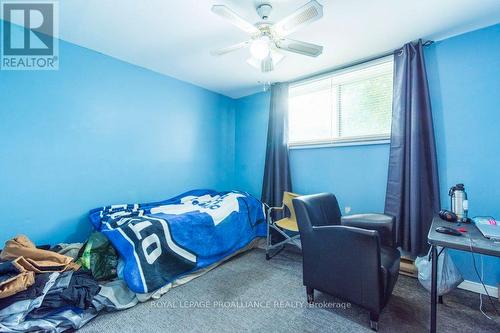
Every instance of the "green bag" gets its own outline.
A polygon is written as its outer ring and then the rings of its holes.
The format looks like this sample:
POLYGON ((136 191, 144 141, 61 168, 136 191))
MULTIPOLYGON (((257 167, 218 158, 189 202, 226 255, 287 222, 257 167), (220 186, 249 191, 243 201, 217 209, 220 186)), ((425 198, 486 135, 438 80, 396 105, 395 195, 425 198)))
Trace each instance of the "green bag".
POLYGON ((77 262, 82 267, 91 271, 93 276, 97 280, 109 280, 116 277, 118 259, 116 251, 107 238, 101 232, 93 232, 84 246, 83 253, 77 262))

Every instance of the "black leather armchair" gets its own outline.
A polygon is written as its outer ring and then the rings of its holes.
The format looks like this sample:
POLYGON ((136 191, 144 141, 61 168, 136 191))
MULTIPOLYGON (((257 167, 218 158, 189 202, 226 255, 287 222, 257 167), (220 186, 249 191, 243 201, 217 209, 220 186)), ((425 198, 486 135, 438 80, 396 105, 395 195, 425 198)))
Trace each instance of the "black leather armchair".
POLYGON ((324 193, 314 195, 302 196, 293 200, 302 244, 303 262, 303 282, 306 288, 308 302, 314 302, 314 290, 318 290, 344 299, 367 309, 370 313, 370 325, 373 330, 378 330, 378 324, 379 314, 388 301, 398 277, 400 261, 400 252, 395 248, 394 229, 394 218, 383 214, 365 214, 342 217, 336 198, 333 194, 324 193))

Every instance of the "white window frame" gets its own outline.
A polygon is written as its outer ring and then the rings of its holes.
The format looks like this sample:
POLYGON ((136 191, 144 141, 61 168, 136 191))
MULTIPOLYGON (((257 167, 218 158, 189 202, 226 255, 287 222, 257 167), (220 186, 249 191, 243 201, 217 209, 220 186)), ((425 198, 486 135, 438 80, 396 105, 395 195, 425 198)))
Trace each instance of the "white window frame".
MULTIPOLYGON (((290 142, 288 144, 290 149, 320 148, 331 147, 339 147, 363 145, 386 144, 390 143, 391 132, 381 135, 371 135, 332 139, 326 140, 306 140, 290 142)), ((381 58, 360 64, 346 67, 341 69, 322 74, 316 76, 295 82, 290 85, 290 88, 320 80, 325 79, 360 70, 384 63, 393 62, 393 56, 389 55, 381 58)))

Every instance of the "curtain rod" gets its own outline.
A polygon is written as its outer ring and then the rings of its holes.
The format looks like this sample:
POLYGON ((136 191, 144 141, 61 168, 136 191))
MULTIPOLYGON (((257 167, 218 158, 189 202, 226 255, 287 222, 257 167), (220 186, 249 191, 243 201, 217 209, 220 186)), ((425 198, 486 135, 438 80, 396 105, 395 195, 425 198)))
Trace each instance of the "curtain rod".
MULTIPOLYGON (((400 49, 396 49, 391 51, 390 51, 374 56, 375 57, 366 58, 350 63, 336 67, 331 68, 327 70, 315 73, 311 75, 307 75, 294 80, 287 82, 292 84, 311 79, 317 76, 321 76, 325 75, 341 70, 354 66, 360 65, 386 57, 395 54, 393 53, 400 49)), ((425 47, 430 45, 434 43, 431 39, 421 44, 425 47)))

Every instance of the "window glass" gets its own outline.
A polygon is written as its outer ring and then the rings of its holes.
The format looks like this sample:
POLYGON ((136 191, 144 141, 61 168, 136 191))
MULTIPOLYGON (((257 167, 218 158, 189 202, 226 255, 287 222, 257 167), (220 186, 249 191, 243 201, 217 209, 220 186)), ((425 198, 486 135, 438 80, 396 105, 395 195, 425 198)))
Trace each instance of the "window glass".
POLYGON ((392 59, 384 59, 386 60, 347 69, 318 79, 296 84, 290 87, 289 112, 289 141, 291 145, 332 143, 339 142, 384 139, 390 138, 390 133, 392 109, 393 67, 392 59))

